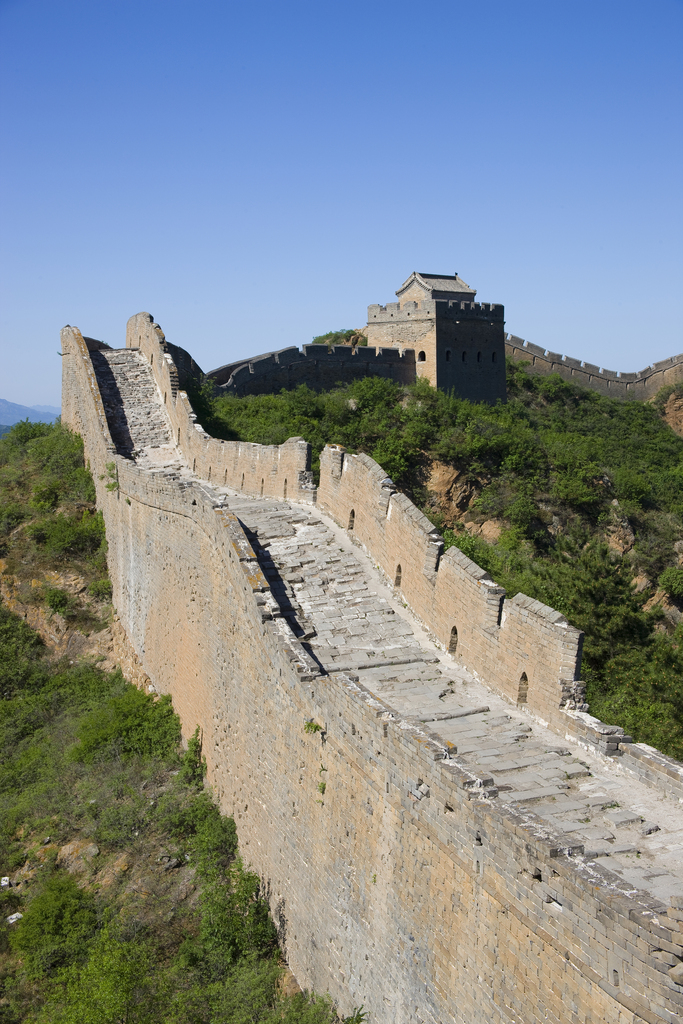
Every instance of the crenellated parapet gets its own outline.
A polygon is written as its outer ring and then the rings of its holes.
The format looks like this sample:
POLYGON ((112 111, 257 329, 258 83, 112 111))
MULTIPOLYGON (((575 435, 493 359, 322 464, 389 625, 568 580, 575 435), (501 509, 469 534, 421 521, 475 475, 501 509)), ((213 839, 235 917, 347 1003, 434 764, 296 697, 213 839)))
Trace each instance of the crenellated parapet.
POLYGON ((207 375, 227 394, 242 395, 276 393, 283 388, 290 390, 302 383, 316 390, 325 390, 369 376, 380 376, 404 385, 415 381, 415 354, 411 351, 401 353, 392 348, 357 346, 328 346, 309 344, 300 349, 292 347, 255 357, 238 364, 233 363, 212 371, 207 375))
POLYGON ((504 306, 501 304, 433 299, 426 299, 419 302, 413 301, 390 303, 385 305, 373 304, 368 306, 368 323, 384 323, 394 320, 406 322, 415 319, 445 318, 457 321, 478 320, 504 322, 504 306))
POLYGON ((678 384, 683 381, 683 353, 655 363, 638 372, 622 372, 606 368, 551 351, 515 336, 507 334, 505 342, 506 355, 516 362, 524 362, 530 373, 541 375, 559 374, 563 378, 609 397, 627 399, 650 400, 664 387, 678 384))
POLYGON ((494 680, 497 691, 512 703, 524 705, 530 712, 560 731, 572 726, 564 712, 568 708, 585 710, 580 672, 583 633, 570 625, 562 614, 522 594, 506 601, 504 589, 496 585, 488 574, 454 546, 445 553, 442 536, 406 495, 399 493, 379 465, 366 455, 352 455, 333 445, 322 452, 317 505, 345 526, 352 521, 353 537, 364 547, 390 580, 400 578, 401 596, 446 650, 452 650, 462 664, 482 679, 494 680))

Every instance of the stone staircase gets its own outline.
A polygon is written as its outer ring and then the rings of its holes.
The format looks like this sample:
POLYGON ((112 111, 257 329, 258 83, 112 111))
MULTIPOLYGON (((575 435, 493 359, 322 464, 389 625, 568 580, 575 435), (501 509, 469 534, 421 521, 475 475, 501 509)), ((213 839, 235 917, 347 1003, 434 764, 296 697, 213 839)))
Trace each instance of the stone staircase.
POLYGON ((683 894, 680 854, 683 842, 683 814, 671 814, 670 804, 619 772, 617 763, 610 763, 547 730, 469 674, 431 641, 422 627, 410 617, 399 594, 381 578, 370 560, 353 544, 348 534, 317 512, 284 501, 250 498, 224 489, 230 510, 240 519, 284 617, 324 673, 343 672, 451 750, 454 759, 485 780, 493 797, 534 813, 584 847, 587 859, 608 858, 609 867, 629 882, 667 902, 671 894, 683 894))
POLYGON ((170 428, 151 368, 144 356, 136 349, 125 349, 111 350, 104 349, 90 353, 104 406, 110 433, 119 455, 132 458, 150 448, 157 448, 171 443, 170 428))

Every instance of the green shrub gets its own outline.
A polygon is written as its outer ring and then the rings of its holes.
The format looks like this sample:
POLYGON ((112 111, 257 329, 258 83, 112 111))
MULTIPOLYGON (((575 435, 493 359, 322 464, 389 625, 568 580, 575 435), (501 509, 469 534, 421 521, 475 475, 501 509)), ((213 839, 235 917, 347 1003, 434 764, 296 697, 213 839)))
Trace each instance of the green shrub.
POLYGON ((115 749, 121 756, 166 757, 176 750, 180 740, 179 721, 173 710, 170 695, 163 695, 157 699, 132 686, 128 686, 120 696, 113 697, 101 708, 85 717, 78 729, 79 741, 71 751, 71 759, 89 763, 103 756, 111 756, 111 751, 115 749))
POLYGON ((44 592, 44 600, 48 607, 54 612, 67 616, 75 614, 74 610, 75 606, 75 601, 72 595, 65 591, 58 588, 46 588, 44 592))
POLYGON ((134 1024, 151 1024, 165 1020, 168 993, 157 971, 155 953, 151 942, 140 937, 124 941, 111 921, 103 927, 92 944, 85 964, 75 964, 63 974, 61 987, 52 990, 49 999, 36 1019, 47 1024, 134 1024))
POLYGON ((330 331, 325 334, 319 336, 315 336, 312 340, 312 344, 325 344, 330 348, 335 345, 349 344, 352 338, 356 336, 358 332, 352 329, 341 329, 334 331, 330 331))
POLYGON ((84 513, 72 515, 60 514, 48 519, 41 519, 27 528, 29 533, 38 544, 45 549, 46 553, 58 558, 68 555, 92 555, 100 549, 105 539, 104 524, 101 512, 93 513, 84 510, 84 513))
POLYGON ((131 788, 124 786, 121 791, 121 799, 116 802, 112 801, 104 807, 98 817, 94 836, 98 844, 111 848, 122 848, 131 845, 145 830, 149 823, 148 811, 149 803, 131 788))
POLYGON ((179 774, 180 781, 189 786, 201 787, 207 771, 206 759, 202 754, 202 744, 199 725, 188 742, 188 747, 183 757, 179 774))
POLYGON ((12 949, 22 955, 29 975, 36 977, 53 971, 83 954, 84 946, 93 935, 97 925, 97 915, 93 897, 79 886, 72 876, 62 872, 57 872, 49 877, 38 894, 30 900, 23 912, 23 917, 11 932, 10 941, 12 949))
POLYGON ((683 598, 683 569, 679 568, 671 567, 665 570, 659 577, 659 587, 666 591, 668 595, 674 598, 679 599, 683 598))
POLYGON ((39 635, 17 616, 0 604, 0 697, 7 701, 14 693, 27 685, 34 674, 45 651, 45 647, 39 635))
POLYGON ((60 489, 56 482, 49 483, 35 486, 29 503, 32 508, 38 511, 48 511, 53 509, 57 506, 60 496, 60 489))
POLYGON ((0 537, 8 534, 25 520, 28 516, 28 511, 24 505, 17 501, 11 500, 0 504, 0 537))
POLYGON ((112 596, 112 584, 110 579, 104 578, 92 582, 88 587, 88 593, 93 597, 100 600, 110 600, 112 596))

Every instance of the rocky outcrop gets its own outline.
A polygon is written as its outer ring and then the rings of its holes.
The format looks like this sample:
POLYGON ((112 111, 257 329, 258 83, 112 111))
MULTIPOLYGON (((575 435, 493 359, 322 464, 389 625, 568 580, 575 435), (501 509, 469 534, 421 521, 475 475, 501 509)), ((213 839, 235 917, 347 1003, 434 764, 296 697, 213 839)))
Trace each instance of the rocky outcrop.
POLYGON ((443 525, 450 528, 463 517, 479 493, 479 489, 467 475, 463 469, 455 465, 434 461, 431 465, 426 485, 429 492, 431 505, 435 512, 442 517, 443 525))
POLYGON ((663 419, 676 434, 683 437, 683 397, 674 391, 667 400, 662 413, 663 419))

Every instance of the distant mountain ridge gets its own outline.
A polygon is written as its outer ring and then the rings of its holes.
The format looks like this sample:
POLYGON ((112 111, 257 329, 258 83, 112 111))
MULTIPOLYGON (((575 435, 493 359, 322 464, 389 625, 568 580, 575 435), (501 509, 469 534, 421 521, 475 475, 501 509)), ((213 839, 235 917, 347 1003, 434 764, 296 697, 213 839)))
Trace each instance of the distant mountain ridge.
POLYGON ((28 407, 0 399, 0 424, 10 426, 22 420, 27 419, 31 422, 54 422, 62 412, 58 407, 42 405, 28 407))

